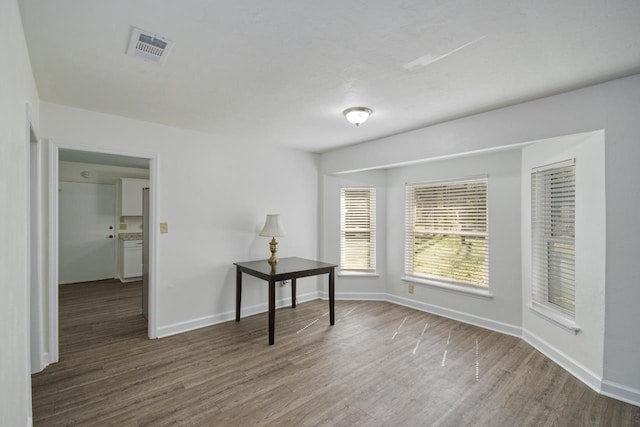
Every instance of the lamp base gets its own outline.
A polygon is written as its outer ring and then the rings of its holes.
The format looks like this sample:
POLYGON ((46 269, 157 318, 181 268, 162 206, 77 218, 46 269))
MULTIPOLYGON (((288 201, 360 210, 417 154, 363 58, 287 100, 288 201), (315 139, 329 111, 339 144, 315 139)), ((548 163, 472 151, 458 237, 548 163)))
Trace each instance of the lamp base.
POLYGON ((267 260, 271 264, 276 264, 278 263, 278 259, 276 256, 277 248, 277 244, 278 244, 274 236, 272 239, 269 245, 272 256, 267 260))

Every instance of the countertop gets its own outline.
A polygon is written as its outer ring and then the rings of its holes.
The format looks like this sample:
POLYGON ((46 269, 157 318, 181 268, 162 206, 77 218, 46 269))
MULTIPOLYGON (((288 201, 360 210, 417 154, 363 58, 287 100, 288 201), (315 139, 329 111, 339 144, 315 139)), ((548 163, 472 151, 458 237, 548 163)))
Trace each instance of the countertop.
POLYGON ((128 233, 119 233, 118 235, 118 239, 121 240, 125 241, 138 240, 142 240, 142 232, 130 232, 128 233))

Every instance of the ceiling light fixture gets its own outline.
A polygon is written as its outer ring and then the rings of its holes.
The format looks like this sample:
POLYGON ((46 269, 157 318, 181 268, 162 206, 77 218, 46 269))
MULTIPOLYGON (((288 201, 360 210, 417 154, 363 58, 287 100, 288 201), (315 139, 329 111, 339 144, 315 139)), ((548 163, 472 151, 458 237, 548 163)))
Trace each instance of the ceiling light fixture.
POLYGON ((371 109, 364 107, 352 107, 343 111, 344 115, 349 122, 357 126, 365 122, 372 113, 371 109))

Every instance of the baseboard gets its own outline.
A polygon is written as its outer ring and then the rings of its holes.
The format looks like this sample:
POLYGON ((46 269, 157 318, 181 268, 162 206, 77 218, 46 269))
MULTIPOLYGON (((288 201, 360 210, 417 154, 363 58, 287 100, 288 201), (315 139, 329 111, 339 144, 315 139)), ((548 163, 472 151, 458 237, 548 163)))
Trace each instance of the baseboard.
POLYGON ((633 388, 607 380, 603 380, 601 394, 640 407, 640 390, 633 388))
MULTIPOLYGON (((233 320, 235 319, 235 310, 181 322, 176 323, 158 328, 157 338, 162 338, 197 329, 233 320)), ((268 303, 259 304, 242 308, 242 317, 245 317, 266 312, 268 311, 268 303)), ((302 295, 297 295, 297 303, 302 303, 313 300, 318 299, 319 295, 317 291, 313 291, 302 295)), ((291 305, 291 297, 276 300, 276 308, 286 307, 291 305)))
POLYGON ((387 301, 400 305, 459 321, 509 335, 519 338, 521 337, 521 327, 473 315, 443 307, 389 294, 387 294, 387 301))
MULTIPOLYGON (((538 337, 527 330, 523 328, 522 335, 522 339, 531 345, 571 374, 598 393, 601 393, 603 383, 602 378, 581 364, 538 337)), ((611 396, 617 399, 619 397, 611 396)))
MULTIPOLYGON (((421 311, 427 312, 509 335, 521 338, 521 328, 519 327, 442 307, 384 293, 350 292, 336 292, 336 300, 383 301, 394 303, 421 311)), ((235 311, 226 312, 177 323, 158 328, 158 338, 161 338, 221 323, 235 319, 235 311)), ((297 299, 299 304, 305 302, 317 299, 328 299, 328 292, 319 291, 299 295, 297 299)), ((263 313, 268 311, 267 303, 263 303, 248 307, 243 307, 242 312, 243 317, 263 313)), ((287 297, 276 301, 276 308, 291 306, 291 298, 287 297)))
MULTIPOLYGON (((465 313, 434 305, 385 293, 338 292, 336 294, 336 300, 385 301, 415 309, 420 311, 427 312, 491 330, 520 338, 521 336, 521 329, 520 327, 465 313)), ((322 290, 319 294, 321 299, 328 299, 328 293, 322 290)))
MULTIPOLYGON (((387 301, 388 294, 384 293, 377 293, 355 292, 336 292, 335 296, 336 300, 373 301, 387 301)), ((322 291, 319 294, 319 298, 324 300, 328 300, 328 292, 322 291)))
POLYGON ((44 352, 41 357, 40 364, 40 370, 39 372, 43 371, 46 367, 48 367, 51 363, 49 352, 44 352))
POLYGON ((33 370, 31 365, 30 363, 29 369, 31 370, 30 375, 42 372, 45 368, 51 364, 51 362, 49 358, 49 354, 48 352, 44 352, 39 355, 39 360, 38 358, 36 370, 33 370))

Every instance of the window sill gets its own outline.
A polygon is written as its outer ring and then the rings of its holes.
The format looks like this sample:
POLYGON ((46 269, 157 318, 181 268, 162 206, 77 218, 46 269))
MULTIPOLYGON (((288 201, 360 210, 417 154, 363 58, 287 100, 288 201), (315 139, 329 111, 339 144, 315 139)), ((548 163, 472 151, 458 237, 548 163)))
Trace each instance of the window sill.
POLYGON ((339 271, 338 273, 338 277, 380 277, 378 273, 374 272, 358 271, 339 271))
POLYGON ((568 331, 576 335, 580 330, 580 329, 575 322, 547 308, 540 304, 531 301, 528 305, 529 309, 539 316, 568 331))
POLYGON ((477 289, 471 285, 468 286, 460 284, 447 283, 431 279, 408 276, 401 276, 401 280, 405 281, 437 288, 454 292, 488 299, 492 299, 494 295, 490 291, 489 289, 477 289))

